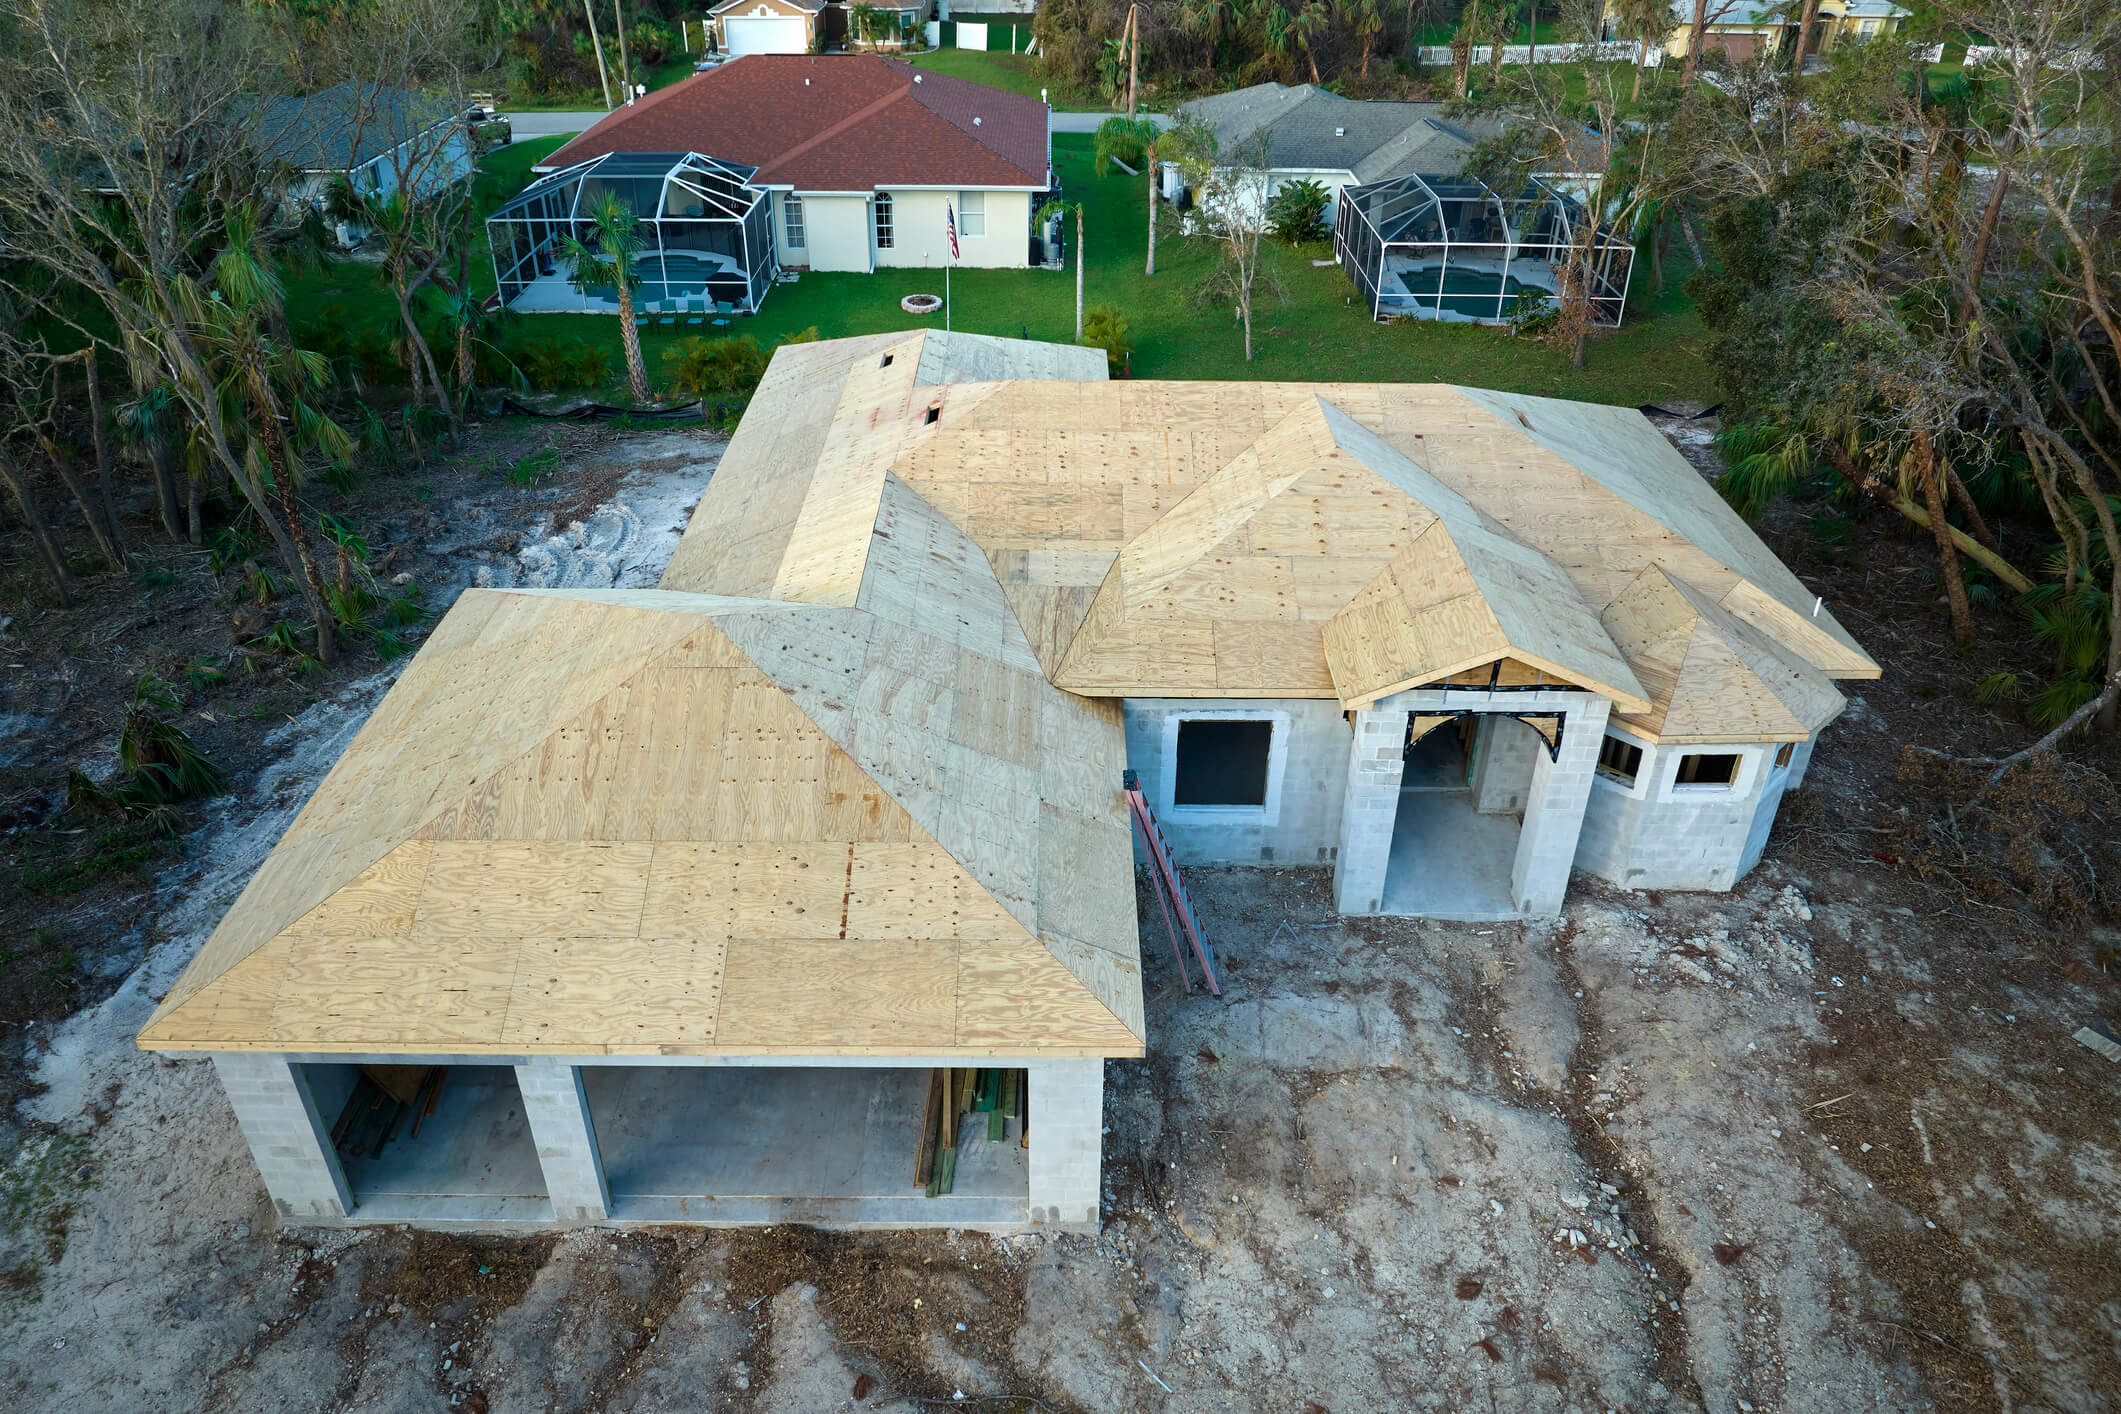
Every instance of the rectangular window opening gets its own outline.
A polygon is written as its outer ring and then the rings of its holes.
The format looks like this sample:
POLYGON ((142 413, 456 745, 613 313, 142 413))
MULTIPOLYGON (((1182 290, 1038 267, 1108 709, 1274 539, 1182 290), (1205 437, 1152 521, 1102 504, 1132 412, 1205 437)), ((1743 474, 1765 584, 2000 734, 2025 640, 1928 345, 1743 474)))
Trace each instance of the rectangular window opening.
POLYGON ((1266 800, 1274 722, 1269 719, 1204 719, 1179 722, 1173 801, 1174 806, 1264 807, 1266 800))
POLYGON ((1684 754, 1681 759, 1675 784, 1727 787, 1735 784, 1740 757, 1734 753, 1684 754))
POLYGON ((802 198, 790 194, 784 200, 784 222, 787 245, 792 249, 802 249, 806 247, 806 227, 802 198))
POLYGON ((1791 763, 1794 753, 1794 743, 1785 742, 1778 748, 1774 761, 1775 766, 1779 768, 1787 768, 1791 763))
POLYGON ((893 201, 889 193, 880 193, 874 201, 875 247, 880 250, 894 248, 894 228, 893 201))
POLYGON ((959 192, 959 228, 962 236, 968 238, 982 238, 986 235, 984 191, 959 192))
POLYGON ((1639 774, 1643 753, 1641 748, 1621 738, 1608 735, 1602 740, 1598 760, 1598 770, 1609 777, 1632 787, 1639 774))

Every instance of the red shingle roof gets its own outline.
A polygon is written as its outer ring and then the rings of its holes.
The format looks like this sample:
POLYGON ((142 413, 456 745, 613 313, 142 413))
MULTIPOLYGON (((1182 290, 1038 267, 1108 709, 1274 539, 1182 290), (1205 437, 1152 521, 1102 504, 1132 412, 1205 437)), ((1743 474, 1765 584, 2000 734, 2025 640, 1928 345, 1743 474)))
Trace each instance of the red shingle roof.
POLYGON ((697 152, 760 168, 756 182, 803 191, 863 191, 887 186, 1045 187, 1049 173, 1048 105, 986 86, 915 69, 904 62, 873 56, 752 55, 734 60, 621 107, 539 165, 557 168, 613 152, 697 152))

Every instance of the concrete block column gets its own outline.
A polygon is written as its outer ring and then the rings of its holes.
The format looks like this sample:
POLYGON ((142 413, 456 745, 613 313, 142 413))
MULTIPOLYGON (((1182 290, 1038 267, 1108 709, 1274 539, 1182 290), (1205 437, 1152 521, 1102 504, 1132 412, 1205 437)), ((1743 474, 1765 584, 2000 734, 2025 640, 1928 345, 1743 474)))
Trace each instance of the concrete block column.
POLYGON ((215 1068, 274 1205, 284 1219, 346 1218, 355 1205, 329 1141, 329 1131, 301 1068, 278 1055, 252 1053, 220 1053, 213 1056, 215 1068))
POLYGON ((1373 915, 1379 912, 1396 821, 1403 769, 1408 713, 1404 707, 1394 710, 1359 709, 1356 719, 1343 804, 1335 881, 1336 910, 1342 914, 1373 915))
POLYGON ((578 1067, 536 1059, 514 1068, 556 1221, 600 1221, 610 1217, 611 1203, 586 1094, 578 1067))
POLYGON ((1550 760, 1545 750, 1537 753, 1525 808, 1519 843, 1512 867, 1512 900, 1527 917, 1554 916, 1561 910, 1575 857, 1611 702, 1593 693, 1573 693, 1563 714, 1563 735, 1558 757, 1550 760))
POLYGON ((1101 1203, 1101 1142, 1103 1127, 1103 1059, 1092 1058, 1028 1062, 1029 1169, 1028 1174, 1029 1219, 1033 1224, 1094 1231, 1098 1227, 1101 1203))

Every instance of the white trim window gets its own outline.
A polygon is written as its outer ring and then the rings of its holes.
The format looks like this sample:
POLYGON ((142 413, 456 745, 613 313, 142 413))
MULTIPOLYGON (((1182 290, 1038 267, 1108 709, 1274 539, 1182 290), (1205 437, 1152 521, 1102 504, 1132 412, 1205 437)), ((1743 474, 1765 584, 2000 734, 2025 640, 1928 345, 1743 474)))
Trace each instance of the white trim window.
POLYGON ((1163 721, 1161 796, 1164 816, 1176 822, 1251 822, 1277 824, 1290 730, 1289 713, 1254 709, 1208 709, 1171 712, 1163 721))
POLYGON ((888 250, 895 246, 893 198, 889 192, 879 192, 874 199, 874 225, 875 245, 878 250, 888 250))
POLYGON ((787 246, 792 250, 806 249, 807 233, 802 197, 789 192, 783 198, 783 221, 787 246))
POLYGON ((958 195, 958 211, 959 233, 962 238, 985 238, 986 232, 985 191, 961 191, 958 195))

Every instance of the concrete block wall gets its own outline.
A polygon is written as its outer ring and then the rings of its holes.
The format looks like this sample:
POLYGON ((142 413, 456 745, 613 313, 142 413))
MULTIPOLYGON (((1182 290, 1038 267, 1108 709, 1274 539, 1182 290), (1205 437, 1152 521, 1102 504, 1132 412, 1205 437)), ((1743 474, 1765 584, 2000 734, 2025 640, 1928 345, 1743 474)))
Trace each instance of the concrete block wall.
POLYGON ((1033 1225, 1092 1230, 1098 1226, 1101 1206, 1101 1145, 1103 1129, 1103 1060, 1092 1058, 1028 1062, 1029 1165, 1028 1170, 1029 1219, 1033 1225))
POLYGON ((1342 804, 1335 881, 1336 910, 1342 914, 1373 915, 1380 910, 1403 773, 1408 714, 1405 709, 1373 708, 1358 710, 1344 766, 1345 790, 1342 804))
POLYGON ((1339 847, 1351 730, 1337 701, 1312 699, 1127 699, 1123 705, 1127 763, 1136 773, 1181 868, 1194 864, 1330 865, 1339 847), (1179 807, 1174 805, 1176 724, 1186 718, 1270 718, 1276 723, 1270 758, 1268 802, 1264 807, 1179 807))
POLYGON ((1643 757, 1633 786, 1603 774, 1595 780, 1576 857, 1576 867, 1630 889, 1729 890, 1758 863, 1785 790, 1801 775, 1807 744, 1800 744, 1787 768, 1774 765, 1777 743, 1725 745, 1643 745, 1643 757), (1675 779, 1685 754, 1735 752, 1741 759, 1734 789, 1677 787, 1675 779))
POLYGON ((1564 718, 1559 753, 1551 760, 1544 748, 1535 755, 1518 848, 1512 867, 1511 898, 1520 912, 1531 917, 1552 916, 1560 912, 1576 855, 1600 745, 1611 704, 1607 698, 1588 693, 1522 694, 1531 697, 1563 699, 1524 711, 1560 709, 1564 718))
POLYGON ((1482 718, 1472 784, 1475 811, 1486 814, 1517 813, 1527 805, 1536 761, 1546 753, 1546 744, 1530 726, 1506 717, 1482 718))
POLYGON ((555 1219, 564 1222, 601 1221, 610 1215, 611 1201, 587 1100, 577 1067, 538 1058, 514 1067, 526 1115, 538 1153, 555 1219))
POLYGON ((329 1130, 302 1068, 277 1055, 254 1053, 218 1053, 213 1056, 216 1071, 276 1209, 284 1219, 343 1219, 351 1213, 354 1203, 329 1142, 329 1130))

